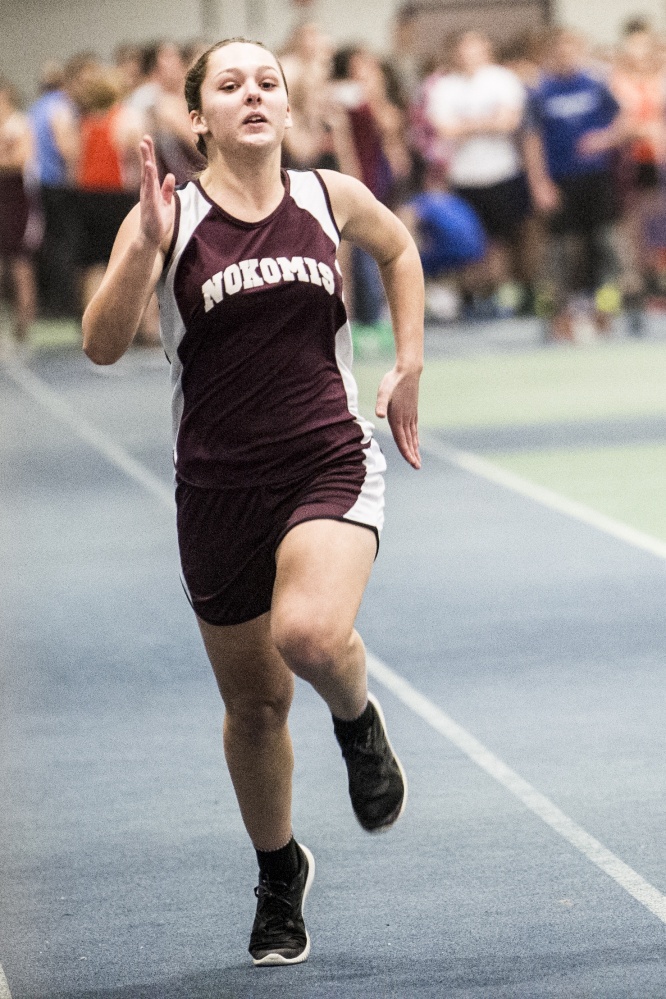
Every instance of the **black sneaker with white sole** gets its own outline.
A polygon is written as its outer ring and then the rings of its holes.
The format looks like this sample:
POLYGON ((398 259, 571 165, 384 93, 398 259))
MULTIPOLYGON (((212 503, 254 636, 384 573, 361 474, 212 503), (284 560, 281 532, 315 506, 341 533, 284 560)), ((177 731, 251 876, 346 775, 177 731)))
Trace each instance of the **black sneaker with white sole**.
POLYGON ((362 733, 347 739, 336 730, 336 734, 348 772, 350 798, 356 818, 365 831, 372 833, 384 832, 391 828, 403 813, 407 798, 407 779, 401 764, 394 752, 387 736, 382 708, 375 697, 369 693, 368 700, 372 708, 372 722, 362 733))
POLYGON ((297 843, 300 859, 299 872, 290 884, 270 880, 261 874, 255 892, 258 902, 249 948, 254 964, 263 966, 296 964, 306 960, 310 951, 310 939, 304 924, 303 907, 314 878, 315 864, 313 856, 307 847, 297 843))

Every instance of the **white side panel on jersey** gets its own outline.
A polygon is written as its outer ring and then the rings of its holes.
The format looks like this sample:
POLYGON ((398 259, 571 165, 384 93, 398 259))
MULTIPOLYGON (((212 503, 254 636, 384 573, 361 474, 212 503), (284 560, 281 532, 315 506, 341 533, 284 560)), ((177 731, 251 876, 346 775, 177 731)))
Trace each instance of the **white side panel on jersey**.
POLYGON ((341 328, 337 331, 335 341, 335 350, 337 366, 343 382, 346 394, 349 411, 363 431, 363 446, 371 439, 374 428, 373 424, 366 420, 360 415, 358 407, 358 389, 352 373, 353 353, 353 348, 350 324, 348 319, 341 328))
POLYGON ((386 469, 386 461, 377 442, 372 436, 374 426, 360 415, 358 407, 358 389, 352 373, 353 349, 350 325, 348 320, 336 333, 336 359, 347 397, 348 409, 363 432, 362 444, 365 448, 365 457, 366 475, 362 491, 353 507, 345 514, 344 518, 376 527, 380 533, 384 519, 384 484, 383 473, 386 469))
POLYGON ((301 172, 288 170, 290 182, 290 195, 300 208, 309 212, 318 222, 337 248, 340 240, 336 226, 331 216, 323 189, 316 175, 310 171, 301 172))
POLYGON ((175 245, 167 270, 160 278, 156 290, 160 308, 160 336, 166 353, 171 363, 172 407, 172 428, 174 447, 174 460, 176 442, 184 405, 181 380, 182 374, 182 367, 178 354, 178 348, 186 332, 184 323, 175 298, 174 283, 177 267, 183 252, 197 227, 210 211, 212 206, 203 196, 194 183, 189 183, 186 187, 175 192, 174 197, 180 198, 180 213, 179 226, 175 245))

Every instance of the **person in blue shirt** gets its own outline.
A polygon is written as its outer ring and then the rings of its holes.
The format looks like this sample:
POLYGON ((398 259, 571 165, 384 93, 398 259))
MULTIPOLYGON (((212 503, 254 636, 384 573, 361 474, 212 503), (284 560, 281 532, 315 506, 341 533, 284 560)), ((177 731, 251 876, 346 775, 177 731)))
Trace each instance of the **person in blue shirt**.
POLYGON ((41 206, 44 218, 44 235, 39 262, 42 303, 48 313, 53 316, 74 315, 78 309, 75 268, 75 259, 77 235, 75 198, 73 186, 79 152, 79 115, 76 100, 81 80, 95 62, 90 55, 82 54, 72 58, 62 71, 54 64, 47 64, 42 73, 41 94, 28 111, 34 142, 34 158, 33 171, 39 183, 41 206))
POLYGON ((487 248, 487 239, 480 219, 474 209, 458 196, 447 191, 427 190, 415 196, 397 213, 415 239, 419 250, 423 270, 426 277, 436 277, 480 261, 485 255, 487 248))
POLYGON ((571 290, 584 290, 594 295, 594 318, 598 331, 607 332, 613 312, 619 312, 621 267, 617 252, 618 240, 617 222, 619 209, 612 169, 612 151, 624 141, 623 119, 618 105, 607 86, 600 80, 582 68, 583 47, 579 36, 566 29, 552 29, 547 38, 545 73, 531 93, 526 116, 525 156, 528 179, 534 204, 547 217, 549 234, 546 267, 552 336, 559 339, 574 339, 573 316, 568 306, 571 290), (582 248, 587 267, 579 268, 574 254, 582 248))

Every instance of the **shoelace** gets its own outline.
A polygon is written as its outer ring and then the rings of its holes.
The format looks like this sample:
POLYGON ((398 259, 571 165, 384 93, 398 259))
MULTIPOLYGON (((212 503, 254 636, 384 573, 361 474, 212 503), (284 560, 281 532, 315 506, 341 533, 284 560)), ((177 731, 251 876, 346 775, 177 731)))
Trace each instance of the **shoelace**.
POLYGON ((357 738, 348 745, 342 747, 342 754, 346 759, 348 755, 356 755, 367 758, 368 762, 375 759, 382 754, 374 744, 375 733, 374 726, 370 726, 361 738, 357 738))
POLYGON ((282 930, 286 927, 293 928, 293 922, 290 918, 285 924, 284 916, 284 907, 291 913, 292 903, 286 895, 290 887, 285 883, 279 882, 273 883, 276 888, 278 884, 285 892, 281 893, 268 886, 267 882, 261 882, 254 889, 255 897, 259 900, 261 908, 258 913, 263 928, 269 930, 273 929, 282 930))

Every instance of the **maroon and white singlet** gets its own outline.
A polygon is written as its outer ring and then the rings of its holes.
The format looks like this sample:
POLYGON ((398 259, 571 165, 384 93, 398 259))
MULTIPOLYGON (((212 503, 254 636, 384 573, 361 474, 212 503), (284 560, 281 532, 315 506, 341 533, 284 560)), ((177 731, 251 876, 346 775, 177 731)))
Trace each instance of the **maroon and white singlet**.
POLYGON ((336 253, 340 238, 324 183, 316 172, 283 171, 284 197, 272 215, 254 224, 234 219, 210 199, 196 180, 177 190, 174 235, 158 287, 162 341, 171 364, 173 425, 180 549, 184 575, 197 614, 214 624, 238 624, 270 609, 275 550, 287 530, 304 520, 330 517, 368 526, 379 535, 383 522, 384 458, 372 434, 372 426, 358 414, 356 385, 351 373, 352 344, 336 253))

